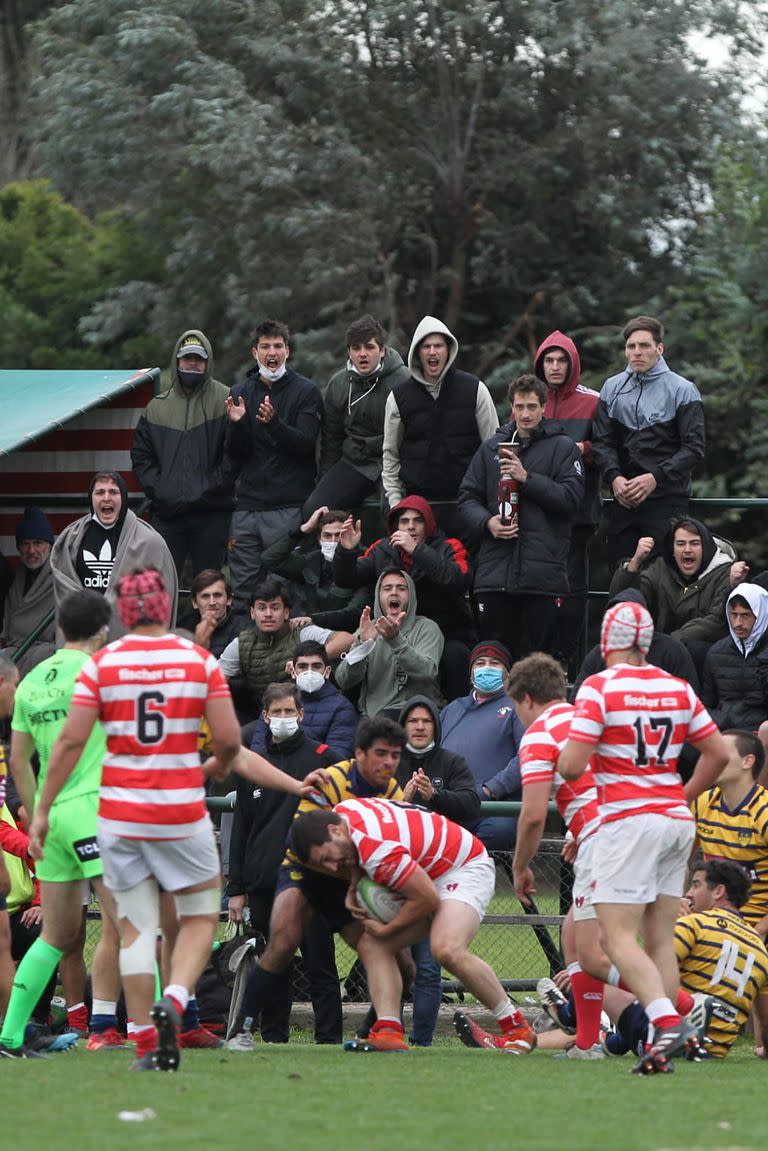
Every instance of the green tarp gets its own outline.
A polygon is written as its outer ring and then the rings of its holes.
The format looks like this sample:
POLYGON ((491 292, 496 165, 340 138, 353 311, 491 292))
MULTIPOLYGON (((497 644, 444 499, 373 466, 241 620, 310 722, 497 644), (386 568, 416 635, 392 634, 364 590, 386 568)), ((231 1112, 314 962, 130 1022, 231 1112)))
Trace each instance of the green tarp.
POLYGON ((150 380, 156 383, 159 378, 159 368, 148 370, 77 371, 73 370, 27 371, 0 370, 0 458, 47 433, 60 427, 75 416, 98 406, 123 391, 134 389, 150 380))

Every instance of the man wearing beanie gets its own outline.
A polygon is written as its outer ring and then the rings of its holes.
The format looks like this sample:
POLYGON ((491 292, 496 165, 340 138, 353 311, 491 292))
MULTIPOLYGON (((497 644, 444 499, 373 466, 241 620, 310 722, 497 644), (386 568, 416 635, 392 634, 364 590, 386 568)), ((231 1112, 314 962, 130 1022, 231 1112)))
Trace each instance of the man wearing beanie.
POLYGON ((646 657, 653 639, 653 620, 646 607, 626 601, 607 609, 603 619, 600 644, 607 669, 588 678, 578 692, 569 738, 557 761, 560 775, 567 780, 578 779, 590 765, 595 778, 600 824, 595 836, 592 897, 612 967, 610 983, 620 982, 640 1000, 654 1029, 653 1043, 634 1069, 639 1074, 669 1072, 671 1057, 696 1051, 700 1038, 693 1024, 681 1019, 674 1002, 680 983, 673 937, 696 828, 688 805, 718 777, 730 754, 726 743, 690 685, 649 664, 646 657), (685 740, 701 752, 691 780, 683 787, 676 765, 685 740))
MULTIPOLYGON (((25 509, 22 519, 16 525, 16 542, 21 561, 15 572, 6 597, 0 646, 4 654, 12 656, 22 643, 45 618, 53 607, 53 580, 51 568, 51 549, 54 539, 53 528, 41 508, 32 506, 25 509)), ((55 646, 55 626, 52 620, 34 642, 18 663, 19 673, 23 676, 37 664, 53 654, 55 646)))
POLYGON ((116 472, 96 473, 90 484, 88 493, 90 512, 67 526, 57 539, 51 555, 54 594, 57 608, 65 596, 84 587, 106 595, 112 610, 109 628, 110 639, 120 638, 126 632, 116 608, 115 588, 120 577, 137 568, 152 567, 160 572, 171 599, 171 626, 175 623, 178 586, 175 566, 167 545, 157 531, 129 510, 127 487, 121 475, 116 472))
MULTIPOLYGON (((480 800, 500 798, 502 789, 504 798, 521 798, 521 779, 517 756, 523 728, 505 691, 507 677, 512 661, 509 650, 500 642, 489 640, 477 644, 470 654, 471 693, 448 704, 441 715, 441 747, 463 757, 471 769, 480 800)), ((471 829, 489 850, 508 851, 514 847, 517 820, 512 817, 484 817, 471 829)))

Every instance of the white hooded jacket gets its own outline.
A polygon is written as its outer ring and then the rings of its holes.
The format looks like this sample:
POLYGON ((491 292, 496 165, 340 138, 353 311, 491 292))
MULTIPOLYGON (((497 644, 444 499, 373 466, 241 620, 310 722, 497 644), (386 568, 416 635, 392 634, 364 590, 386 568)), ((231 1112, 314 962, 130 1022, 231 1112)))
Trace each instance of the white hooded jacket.
POLYGON ((746 658, 762 639, 768 627, 768 591, 758 585, 749 583, 740 583, 729 595, 726 606, 726 616, 731 638, 738 651, 746 658), (740 640, 734 632, 730 619, 730 606, 736 596, 746 601, 756 618, 752 631, 746 640, 740 640))
MULTIPOLYGON (((408 356, 408 365, 412 378, 424 385, 436 401, 439 396, 445 375, 453 365, 458 353, 459 346, 456 338, 442 321, 428 314, 419 322, 412 339, 408 356), (444 370, 436 381, 430 381, 424 376, 418 352, 419 345, 429 334, 439 334, 444 336, 448 344, 449 354, 444 370)), ((385 409, 382 482, 389 508, 396 506, 406 494, 400 479, 400 447, 403 436, 403 426, 399 410, 394 397, 390 392, 385 409)), ((499 427, 498 415, 488 388, 483 382, 479 380, 475 410, 478 432, 481 442, 491 437, 499 427)))

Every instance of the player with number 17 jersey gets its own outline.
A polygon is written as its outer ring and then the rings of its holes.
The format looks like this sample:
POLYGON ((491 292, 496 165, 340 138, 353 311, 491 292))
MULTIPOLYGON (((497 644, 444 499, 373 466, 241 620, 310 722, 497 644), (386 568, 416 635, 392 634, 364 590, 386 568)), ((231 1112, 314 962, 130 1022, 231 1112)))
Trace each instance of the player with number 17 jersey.
POLYGON ((660 814, 679 820, 693 820, 676 767, 685 740, 695 745, 718 731, 715 724, 689 684, 652 665, 617 664, 586 679, 579 690, 569 738, 577 742, 593 745, 595 750, 591 760, 602 824, 637 815, 660 814))
POLYGON ((214 656, 190 641, 171 634, 159 636, 129 635, 110 644, 92 657, 79 673, 72 700, 73 704, 97 709, 107 740, 99 803, 99 832, 130 839, 185 839, 209 825, 198 747, 198 729, 208 700, 229 696, 229 688, 214 656))

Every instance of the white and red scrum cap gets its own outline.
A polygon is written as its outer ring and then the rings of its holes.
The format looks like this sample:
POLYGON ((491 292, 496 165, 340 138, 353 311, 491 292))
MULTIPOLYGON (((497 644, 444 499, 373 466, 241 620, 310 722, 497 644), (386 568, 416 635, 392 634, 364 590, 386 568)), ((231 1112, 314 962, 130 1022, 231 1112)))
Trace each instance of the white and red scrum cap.
POLYGON ((609 653, 634 649, 647 653, 652 641, 654 629, 653 620, 648 610, 639 604, 627 600, 613 606, 604 613, 601 631, 601 649, 604 660, 609 653))

